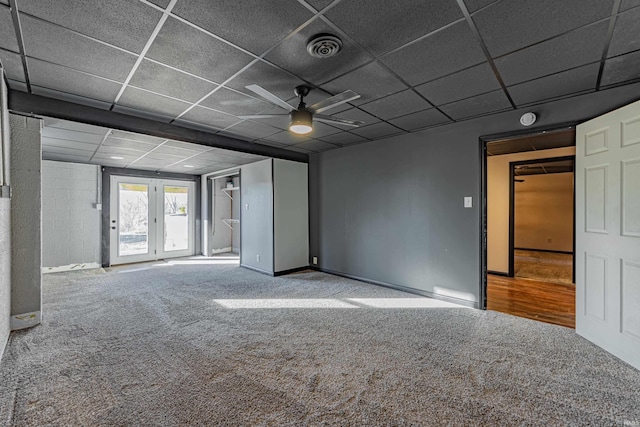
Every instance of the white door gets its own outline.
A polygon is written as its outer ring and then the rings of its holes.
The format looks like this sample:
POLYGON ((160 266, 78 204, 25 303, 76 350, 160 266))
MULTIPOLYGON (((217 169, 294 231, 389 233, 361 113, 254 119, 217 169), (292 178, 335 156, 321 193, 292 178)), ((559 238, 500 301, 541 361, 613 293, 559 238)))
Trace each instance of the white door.
POLYGON ((578 126, 576 145, 576 330, 579 334, 640 370, 640 102, 636 102, 578 126))
POLYGON ((195 203, 194 196, 195 184, 191 182, 130 177, 111 176, 110 192, 110 264, 114 265, 190 255, 194 255, 194 211, 195 203))

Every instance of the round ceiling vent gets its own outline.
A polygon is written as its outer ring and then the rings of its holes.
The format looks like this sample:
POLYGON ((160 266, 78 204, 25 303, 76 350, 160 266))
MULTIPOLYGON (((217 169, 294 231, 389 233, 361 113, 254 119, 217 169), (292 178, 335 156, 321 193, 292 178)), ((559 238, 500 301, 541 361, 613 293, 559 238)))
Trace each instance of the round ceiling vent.
POLYGON ((336 36, 328 34, 320 34, 313 37, 307 44, 307 51, 311 56, 319 58, 329 58, 339 53, 342 47, 342 41, 336 36))
POLYGON ((528 112, 524 114, 523 114, 520 119, 520 123, 524 126, 530 126, 534 124, 536 122, 537 118, 536 114, 532 112, 528 112))

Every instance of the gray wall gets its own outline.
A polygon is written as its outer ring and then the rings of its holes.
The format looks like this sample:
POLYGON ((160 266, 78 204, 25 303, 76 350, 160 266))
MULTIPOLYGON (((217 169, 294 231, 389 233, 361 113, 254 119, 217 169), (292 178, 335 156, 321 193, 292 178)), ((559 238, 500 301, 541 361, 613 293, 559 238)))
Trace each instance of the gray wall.
POLYGON ((68 266, 77 268, 89 264, 97 268, 101 262, 101 212, 95 209, 95 204, 100 202, 98 198, 100 166, 51 161, 42 161, 42 243, 44 272, 50 267, 68 266))
MULTIPOLYGON (((240 191, 235 191, 234 196, 231 203, 231 208, 232 218, 236 219, 240 219, 241 214, 240 209, 240 200, 241 198, 240 191)), ((231 234, 231 240, 232 252, 239 253, 240 249, 240 226, 237 224, 235 224, 231 234)), ((234 187, 240 187, 240 177, 233 177, 234 187)))
POLYGON ((308 191, 308 164, 278 159, 273 159, 274 210, 274 246, 275 272, 280 272, 308 266, 309 262, 308 191))
MULTIPOLYGON (((480 298, 481 272, 480 222, 481 216, 481 136, 523 130, 518 118, 527 110, 516 110, 410 134, 325 152, 310 156, 310 203, 311 231, 310 256, 319 256, 319 267, 325 270, 395 286, 404 287, 429 295, 457 298, 476 305, 480 298), (473 209, 463 209, 463 196, 473 196, 473 209)), ((529 109, 539 115, 538 127, 589 119, 638 99, 640 83, 536 106, 529 109)))
MULTIPOLYGON (((0 358, 1 360, 10 332, 11 292, 11 224, 10 220, 11 214, 11 200, 7 197, 3 197, 0 193, 0 358)), ((0 113, 2 118, 0 121, 0 171, 0 186, 5 185, 4 178, 9 176, 3 168, 8 166, 8 162, 6 162, 3 155, 5 144, 9 145, 9 134, 7 129, 9 125, 6 101, 6 94, 7 88, 6 83, 3 77, 3 71, 0 67, 0 113)))
POLYGON ((241 265, 269 273, 273 273, 273 197, 272 174, 272 159, 268 159, 241 167, 241 173, 242 180, 241 187, 241 230, 241 265))
POLYGON ((12 307, 11 312, 13 316, 27 313, 40 312, 41 308, 41 125, 41 119, 10 114, 11 136, 11 173, 12 195, 11 223, 12 237, 12 307))

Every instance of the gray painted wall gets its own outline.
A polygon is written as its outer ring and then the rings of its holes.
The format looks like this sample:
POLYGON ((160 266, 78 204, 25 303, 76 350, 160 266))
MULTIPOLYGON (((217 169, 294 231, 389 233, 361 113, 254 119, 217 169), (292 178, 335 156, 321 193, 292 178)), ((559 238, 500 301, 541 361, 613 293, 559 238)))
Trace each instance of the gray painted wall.
POLYGON ((101 212, 95 209, 95 204, 100 203, 98 190, 100 167, 96 165, 90 165, 51 161, 42 161, 42 229, 43 267, 49 267, 72 266, 86 264, 101 265, 101 212))
POLYGON ((11 169, 12 199, 11 220, 12 242, 12 307, 11 316, 41 311, 41 123, 41 119, 10 114, 11 138, 11 169))
MULTIPOLYGON (((310 205, 311 229, 310 256, 319 256, 319 267, 326 270, 445 297, 455 297, 476 304, 480 298, 481 264, 480 230, 481 210, 481 136, 523 130, 518 118, 527 110, 522 109, 438 127, 415 133, 329 151, 310 156, 310 205), (473 196, 473 208, 463 208, 463 196, 473 196)), ((638 99, 640 83, 531 107, 539 116, 538 127, 589 119, 638 99)))
POLYGON ((273 273, 273 197, 272 174, 272 160, 269 159, 242 166, 241 171, 242 182, 241 189, 241 265, 260 270, 269 273, 273 273))
POLYGON ((307 164, 274 158, 273 164, 274 202, 274 236, 275 244, 274 248, 275 272, 280 272, 307 266, 309 265, 308 188, 307 164))
MULTIPOLYGON (((241 214, 240 209, 240 200, 241 198, 240 191, 235 191, 234 196, 231 202, 231 210, 232 218, 236 219, 240 219, 241 214)), ((240 249, 240 226, 236 224, 233 229, 231 235, 231 241, 232 251, 235 253, 239 253, 240 249)), ((234 187, 240 187, 240 177, 233 177, 234 187)))

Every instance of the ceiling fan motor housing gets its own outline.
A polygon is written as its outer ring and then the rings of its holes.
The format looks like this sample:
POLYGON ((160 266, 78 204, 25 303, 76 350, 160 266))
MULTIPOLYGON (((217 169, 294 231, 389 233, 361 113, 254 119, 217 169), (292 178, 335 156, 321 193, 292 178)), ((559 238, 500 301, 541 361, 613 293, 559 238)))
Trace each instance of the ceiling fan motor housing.
POLYGON ((294 110, 290 112, 290 124, 295 125, 299 124, 310 125, 312 121, 312 113, 305 109, 297 109, 299 110, 294 110))

